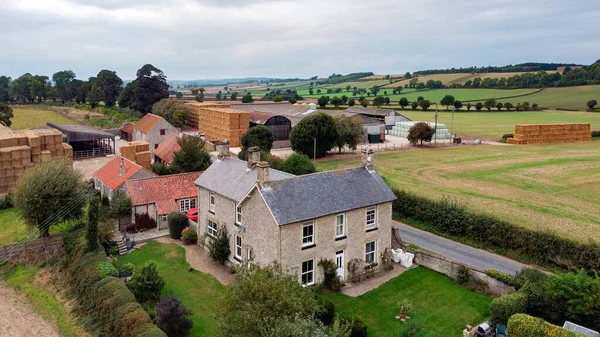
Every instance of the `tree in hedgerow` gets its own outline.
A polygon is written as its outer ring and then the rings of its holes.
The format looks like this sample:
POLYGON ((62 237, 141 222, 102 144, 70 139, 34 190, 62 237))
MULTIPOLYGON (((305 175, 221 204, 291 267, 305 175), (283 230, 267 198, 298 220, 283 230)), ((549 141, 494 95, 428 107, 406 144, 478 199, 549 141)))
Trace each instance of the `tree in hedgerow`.
POLYGON ((473 106, 469 101, 466 105, 467 110, 469 111, 472 107, 473 106))
POLYGON ((423 111, 429 110, 427 109, 431 106, 431 102, 428 100, 421 100, 419 104, 423 111))
POLYGON ((534 110, 534 111, 538 110, 539 107, 537 103, 533 103, 531 106, 532 110, 534 110))
POLYGON ((92 251, 96 250, 99 246, 98 241, 98 227, 100 216, 100 208, 99 201, 96 195, 93 195, 89 200, 87 216, 88 216, 87 222, 86 232, 87 250, 92 251))
POLYGON ((243 102, 241 103, 252 103, 254 101, 252 96, 250 92, 247 93, 243 96, 241 101, 243 102))
POLYGON ((488 109, 489 112, 492 108, 496 107, 496 101, 493 99, 488 99, 484 102, 484 106, 488 109))
POLYGON ((505 102, 503 105, 506 110, 509 111, 513 108, 513 107, 512 103, 508 102, 505 102))
POLYGON ((399 104, 404 111, 405 107, 409 105, 409 102, 407 98, 406 97, 402 97, 399 101, 399 104))
POLYGON ((499 112, 500 110, 501 112, 502 107, 504 106, 503 103, 499 102, 496 104, 496 107, 499 112))
POLYGON ((364 107, 367 107, 369 104, 370 103, 368 99, 364 97, 358 102, 364 107))
POLYGON ((259 147, 261 151, 266 152, 270 152, 275 138, 271 130, 267 127, 261 125, 250 128, 242 137, 241 142, 243 151, 247 151, 248 148, 253 147, 259 147))
POLYGON ((337 96, 335 96, 330 99, 330 103, 334 105, 336 109, 337 108, 343 103, 341 102, 343 102, 341 98, 337 96))
POLYGON ((419 104, 418 102, 414 101, 412 103, 411 101, 411 106, 412 110, 416 110, 418 108, 419 104))
MULTIPOLYGON (((287 323, 302 320, 314 319, 316 313, 322 310, 313 292, 309 289, 302 287, 295 276, 290 275, 282 266, 274 264, 263 267, 253 265, 249 268, 240 268, 236 276, 235 282, 229 286, 217 306, 217 336, 221 337, 230 336, 282 336, 278 332, 281 326, 287 323)), ((289 335, 284 336, 296 336, 295 334, 289 335)))
POLYGON ((86 201, 79 197, 83 189, 83 183, 80 174, 74 170, 68 160, 61 158, 46 160, 27 170, 18 181, 14 191, 14 203, 18 213, 28 226, 38 228, 41 237, 48 237, 50 226, 72 219, 76 219, 83 215, 83 207, 86 201))
POLYGON ((229 243, 230 235, 229 235, 226 227, 222 227, 218 229, 216 234, 214 238, 209 239, 208 245, 209 255, 212 260, 221 264, 224 264, 227 260, 231 252, 230 250, 229 243))
POLYGON ((455 100, 453 105, 456 110, 460 110, 461 109, 463 105, 461 101, 457 100, 455 100))
POLYGON ((454 96, 450 95, 445 95, 440 102, 440 104, 446 106, 447 111, 448 110, 450 106, 454 104, 455 100, 454 96))
POLYGON ((323 157, 327 152, 333 148, 338 137, 337 127, 333 117, 324 113, 313 113, 299 122, 290 132, 290 141, 293 150, 307 155, 312 159, 315 154, 317 158, 323 157), (316 143, 316 152, 315 149, 315 141, 316 143))
POLYGON ((356 103, 355 99, 354 98, 350 98, 348 101, 348 106, 351 107, 355 105, 356 103))
POLYGON ((282 171, 296 175, 303 175, 312 173, 316 172, 316 168, 308 156, 298 153, 294 152, 284 160, 280 168, 282 171))
POLYGON ((321 96, 317 101, 318 105, 321 107, 325 107, 329 101, 329 97, 327 96, 321 96))
POLYGON ((199 136, 196 136, 183 134, 178 140, 178 143, 182 149, 174 153, 172 162, 170 167, 173 172, 178 173, 205 171, 211 164, 209 153, 204 148, 204 143, 199 136))
POLYGON ((164 286, 164 281, 158 273, 156 265, 153 261, 147 261, 140 270, 136 272, 129 282, 128 281, 127 286, 131 291, 139 302, 156 302, 160 297, 162 289, 164 286))
POLYGON ((589 109, 594 109, 597 104, 597 101, 595 100, 589 100, 586 104, 589 109))
POLYGON ((348 146, 351 150, 356 150, 357 146, 360 141, 361 137, 364 135, 364 131, 362 123, 360 119, 351 117, 335 117, 336 126, 338 131, 338 137, 335 144, 338 148, 338 152, 340 152, 344 146, 348 146))
POLYGON ((0 103, 0 125, 4 125, 5 126, 10 127, 12 123, 10 119, 14 117, 12 108, 4 103, 0 103))
POLYGON ((435 130, 426 123, 424 122, 419 122, 414 125, 409 129, 409 133, 407 138, 411 144, 416 145, 419 141, 422 147, 424 141, 426 142, 430 142, 435 134, 435 130))
POLYGON ((276 96, 273 99, 274 102, 281 102, 283 101, 283 97, 280 95, 276 96))
POLYGON ((385 100, 383 96, 378 96, 373 99, 373 105, 379 107, 385 104, 385 100))
POLYGON ((475 107, 477 111, 482 111, 480 110, 484 107, 483 103, 479 102, 478 101, 475 105, 475 107))
POLYGON ((86 102, 90 104, 91 108, 94 108, 98 106, 100 102, 102 102, 104 98, 104 94, 101 88, 97 86, 95 85, 96 84, 92 85, 90 90, 87 94, 86 98, 86 102))
POLYGON ((529 102, 525 101, 527 102, 523 102, 522 104, 523 110, 528 111, 530 109, 530 105, 529 102))
POLYGON ((193 322, 191 319, 192 311, 184 306, 175 296, 162 296, 159 301, 156 308, 156 325, 169 337, 180 337, 187 336, 188 332, 193 326, 193 322))

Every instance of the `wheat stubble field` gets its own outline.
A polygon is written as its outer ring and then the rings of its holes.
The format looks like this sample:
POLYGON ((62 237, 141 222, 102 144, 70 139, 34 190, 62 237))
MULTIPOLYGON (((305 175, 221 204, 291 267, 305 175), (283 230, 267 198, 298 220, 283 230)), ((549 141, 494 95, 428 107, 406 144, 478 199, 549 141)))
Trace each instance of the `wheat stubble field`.
MULTIPOLYGON (((600 147, 598 142, 552 145, 468 146, 443 149, 419 149, 375 155, 376 169, 395 186, 433 198, 450 197, 465 203, 472 209, 490 213, 498 217, 535 230, 555 232, 562 236, 583 240, 592 239, 600 242, 600 147)), ((354 158, 321 161, 318 165, 319 170, 335 169, 358 165, 361 160, 354 158)))

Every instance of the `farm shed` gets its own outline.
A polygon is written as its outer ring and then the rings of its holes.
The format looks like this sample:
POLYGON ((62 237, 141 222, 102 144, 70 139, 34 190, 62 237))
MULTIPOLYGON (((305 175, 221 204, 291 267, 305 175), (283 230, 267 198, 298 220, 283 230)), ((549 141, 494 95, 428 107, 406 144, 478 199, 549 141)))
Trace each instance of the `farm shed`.
POLYGON ((406 122, 411 120, 405 116, 402 115, 394 110, 388 109, 367 108, 361 107, 350 107, 343 111, 349 113, 353 113, 360 114, 366 116, 383 121, 386 125, 386 129, 391 129, 398 122, 406 122))
POLYGON ((268 113, 260 112, 250 112, 250 127, 261 125, 266 127, 270 129, 274 136, 276 141, 284 140, 288 140, 290 131, 292 127, 292 123, 290 119, 284 116, 280 115, 273 115, 268 113))
POLYGON ((61 131, 65 138, 65 142, 73 148, 73 158, 90 157, 115 153, 115 136, 112 134, 104 131, 98 130, 92 127, 81 125, 71 125, 48 122, 47 125, 50 127, 61 131))

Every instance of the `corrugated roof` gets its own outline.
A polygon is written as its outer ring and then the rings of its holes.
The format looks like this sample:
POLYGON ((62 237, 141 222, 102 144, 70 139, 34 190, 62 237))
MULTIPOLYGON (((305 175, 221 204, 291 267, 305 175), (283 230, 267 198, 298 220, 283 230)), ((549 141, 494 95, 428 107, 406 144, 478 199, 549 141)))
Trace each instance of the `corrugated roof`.
POLYGON ((253 123, 257 124, 264 125, 267 120, 274 116, 273 114, 269 113, 254 111, 250 113, 250 122, 253 123))
MULTIPOLYGON (((247 162, 234 158, 225 158, 220 160, 216 160, 195 182, 195 184, 217 193, 235 201, 241 201, 251 189, 255 186, 257 178, 256 168, 248 169, 247 162)), ((274 181, 294 177, 293 175, 273 169, 269 169, 269 173, 270 179, 274 181)))
POLYGON ((169 164, 173 161, 174 153, 180 151, 181 147, 178 143, 178 137, 172 133, 164 140, 164 141, 160 143, 158 147, 154 151, 154 155, 160 158, 165 164, 169 164))
POLYGON ((139 121, 134 125, 134 128, 141 131, 143 133, 148 133, 162 118, 162 117, 149 113, 148 113, 139 121))
POLYGON ((395 200, 396 197, 382 177, 375 171, 369 171, 363 167, 317 173, 272 182, 272 188, 261 188, 260 192, 263 196, 278 224, 283 225, 313 219, 354 209, 365 207, 395 200))
POLYGON ((116 156, 116 157, 103 166, 94 173, 94 176, 108 187, 109 189, 114 190, 120 186, 138 172, 145 169, 139 165, 121 156, 116 156), (121 163, 124 163, 126 172, 121 176, 121 163))
POLYGON ((126 182, 125 188, 133 206, 146 205, 154 203, 156 205, 158 214, 161 215, 180 210, 176 200, 190 198, 197 198, 198 194, 197 188, 194 182, 203 172, 192 172, 179 174, 147 178, 131 180, 126 182))

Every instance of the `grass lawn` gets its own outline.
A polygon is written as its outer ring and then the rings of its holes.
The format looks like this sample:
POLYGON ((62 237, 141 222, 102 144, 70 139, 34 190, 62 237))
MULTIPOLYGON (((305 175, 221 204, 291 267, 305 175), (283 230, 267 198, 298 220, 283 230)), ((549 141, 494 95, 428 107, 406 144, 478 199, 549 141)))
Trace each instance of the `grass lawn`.
POLYGON ((21 129, 36 128, 46 126, 46 122, 52 122, 66 124, 76 124, 75 122, 62 116, 56 112, 48 110, 30 109, 23 109, 12 106, 14 116, 11 127, 13 129, 21 129))
POLYGON ((30 236, 30 230, 26 227, 25 223, 21 220, 14 208, 10 209, 0 211, 0 245, 5 245, 14 243, 22 241, 30 236))
MULTIPOLYGON (((446 196, 467 203, 470 208, 495 215, 502 219, 536 230, 553 231, 561 235, 581 240, 600 240, 600 156, 597 142, 545 145, 490 146, 460 146, 455 148, 410 150, 376 155, 374 165, 389 182, 397 187, 435 198, 446 196)), ((350 159, 328 160, 318 161, 318 170, 328 170, 359 165, 360 159, 355 157, 350 159)))
POLYGON ((119 258, 117 264, 121 266, 127 263, 131 263, 138 269, 142 267, 146 261, 155 261, 158 271, 165 281, 165 287, 162 292, 166 294, 171 293, 193 311, 192 319, 194 324, 189 336, 214 336, 216 331, 216 323, 215 312, 217 299, 224 290, 224 286, 210 275, 194 270, 188 272, 188 264, 185 258, 185 249, 175 244, 165 244, 152 241, 131 253, 119 258))
POLYGON ((19 266, 12 270, 7 270, 1 275, 3 280, 8 286, 25 295, 31 304, 35 312, 48 321, 55 323, 60 331, 62 336, 67 337, 73 337, 82 336, 82 328, 73 317, 69 315, 65 309, 64 304, 58 300, 53 291, 35 281, 36 274, 40 271, 40 267, 30 266, 19 266))
POLYGON ((419 321, 424 329, 425 336, 460 336, 462 330, 466 324, 478 324, 489 316, 489 306, 493 298, 464 289, 455 283, 447 276, 425 268, 420 267, 405 272, 399 276, 360 297, 350 297, 340 293, 324 293, 324 296, 333 302, 337 312, 344 311, 353 313, 360 317, 368 327, 368 334, 372 337, 380 337, 395 336, 402 323, 394 318, 398 315, 398 300, 405 298, 413 302, 413 311, 408 315, 419 321))

